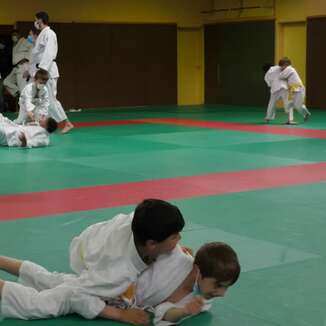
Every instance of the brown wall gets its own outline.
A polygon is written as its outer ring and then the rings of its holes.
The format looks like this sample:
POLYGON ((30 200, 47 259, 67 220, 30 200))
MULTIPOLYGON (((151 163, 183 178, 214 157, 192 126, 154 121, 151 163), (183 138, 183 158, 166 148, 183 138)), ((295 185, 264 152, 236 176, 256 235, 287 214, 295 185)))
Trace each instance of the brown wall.
POLYGON ((12 58, 11 43, 12 45, 11 38, 11 34, 13 27, 10 25, 0 25, 0 42, 6 46, 4 50, 0 50, 0 72, 3 80, 8 74, 9 74, 11 70, 12 58))
MULTIPOLYGON (((61 77, 59 80, 58 89, 59 98, 67 108, 88 108, 114 106, 161 105, 177 103, 177 30, 175 24, 133 24, 79 23, 55 23, 51 25, 57 34, 59 46, 59 52, 57 60, 61 77)), ((20 22, 17 27, 26 31, 32 23, 20 22)))
POLYGON ((307 23, 307 61, 306 68, 307 101, 307 105, 312 107, 325 108, 326 98, 326 93, 325 89, 326 81, 326 45, 325 41, 326 37, 326 17, 321 17, 319 18, 308 18, 307 23))

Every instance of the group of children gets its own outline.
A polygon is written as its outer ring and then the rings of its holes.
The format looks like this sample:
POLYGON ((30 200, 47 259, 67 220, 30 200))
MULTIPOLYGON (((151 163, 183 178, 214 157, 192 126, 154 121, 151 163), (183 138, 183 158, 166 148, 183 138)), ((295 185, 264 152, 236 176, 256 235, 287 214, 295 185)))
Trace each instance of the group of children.
POLYGON ((265 75, 264 79, 270 89, 271 94, 265 118, 265 123, 275 119, 277 102, 278 100, 282 99, 285 112, 288 114, 288 119, 287 124, 295 124, 293 109, 297 110, 303 117, 305 122, 311 115, 304 103, 305 95, 305 87, 296 70, 292 67, 290 58, 285 57, 280 60, 278 65, 273 66, 269 65, 264 66, 265 75))
POLYGON ((12 121, 0 114, 0 145, 12 147, 37 147, 49 145, 49 134, 53 132, 57 129, 58 125, 57 121, 48 114, 49 101, 48 92, 46 85, 49 79, 49 75, 47 71, 39 69, 36 73, 33 81, 25 86, 21 94, 19 102, 20 106, 20 109, 18 117, 15 121, 12 121))
MULTIPOLYGON (((16 30, 12 35, 13 45, 13 69, 11 73, 4 81, 5 90, 14 97, 19 96, 19 114, 14 123, 10 123, 1 115, 0 123, 1 145, 12 146, 17 146, 24 145, 26 142, 12 142, 9 138, 8 133, 13 131, 16 127, 16 134, 22 137, 28 135, 22 132, 20 125, 28 126, 36 124, 43 127, 41 121, 50 118, 51 125, 57 124, 63 121, 64 127, 61 133, 67 133, 74 127, 67 117, 63 109, 61 104, 57 99, 57 84, 59 76, 59 72, 56 62, 56 58, 58 50, 57 38, 55 32, 48 26, 49 22, 49 15, 45 12, 40 12, 36 14, 34 23, 35 31, 31 30, 29 37, 26 39, 20 36, 16 30)), ((49 137, 43 137, 48 139, 46 142, 33 142, 30 138, 30 143, 35 143, 35 146, 46 146, 49 142, 49 137)), ((46 136, 45 131, 53 130, 53 128, 43 128, 46 136)))
POLYGON ((206 243, 200 248, 194 257, 189 253, 189 249, 183 248, 178 244, 185 222, 179 209, 170 203, 157 199, 146 199, 137 206, 134 212, 128 215, 120 214, 110 220, 92 225, 71 241, 70 248, 70 266, 74 273, 68 274, 47 271, 45 268, 29 261, 22 261, 7 257, 0 257, 0 269, 18 277, 18 282, 0 281, 0 315, 5 318, 34 319, 50 318, 75 313, 88 319, 101 318, 115 320, 137 325, 146 325, 152 320, 155 325, 163 326, 176 324, 185 319, 210 309, 214 298, 223 296, 229 287, 237 281, 240 273, 240 265, 236 253, 229 245, 219 242, 206 243))

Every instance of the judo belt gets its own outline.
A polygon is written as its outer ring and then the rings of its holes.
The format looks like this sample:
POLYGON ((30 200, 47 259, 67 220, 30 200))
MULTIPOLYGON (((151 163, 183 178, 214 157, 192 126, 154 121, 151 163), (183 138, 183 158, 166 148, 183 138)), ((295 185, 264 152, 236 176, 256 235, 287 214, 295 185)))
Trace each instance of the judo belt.
MULTIPOLYGON (((37 69, 39 69, 39 63, 37 63, 36 66, 37 69)), ((55 58, 54 60, 51 61, 56 62, 55 58)))
POLYGON ((18 67, 18 66, 28 62, 30 61, 27 59, 22 59, 22 60, 18 62, 18 63, 13 66, 14 67, 18 67))
POLYGON ((297 92, 301 91, 303 89, 303 85, 299 83, 295 83, 297 84, 291 84, 289 88, 289 100, 293 100, 294 94, 297 92))

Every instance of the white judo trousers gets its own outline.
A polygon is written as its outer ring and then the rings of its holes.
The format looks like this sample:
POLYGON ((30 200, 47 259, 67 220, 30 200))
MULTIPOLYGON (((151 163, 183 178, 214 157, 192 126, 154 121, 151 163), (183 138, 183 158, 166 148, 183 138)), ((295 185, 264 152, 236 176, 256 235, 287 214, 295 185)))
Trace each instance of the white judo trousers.
POLYGON ((2 293, 2 297, 0 303, 0 315, 4 318, 15 318, 27 320, 32 319, 41 319, 52 318, 66 315, 72 313, 77 313, 87 319, 93 319, 104 309, 105 303, 99 298, 91 296, 80 288, 76 282, 79 278, 74 274, 53 273, 49 272, 43 267, 28 261, 24 261, 20 270, 19 283, 5 281, 2 293))
POLYGON ((310 113, 305 104, 304 105, 305 95, 305 89, 306 88, 302 87, 296 91, 293 91, 292 96, 293 107, 304 117, 306 117, 306 115, 310 115, 310 113))
POLYGON ((289 93, 287 89, 283 88, 273 93, 271 93, 270 98, 268 105, 268 106, 265 119, 268 120, 274 120, 276 115, 276 105, 278 100, 282 99, 284 108, 284 110, 288 115, 289 113, 289 120, 293 120, 293 112, 292 103, 289 99, 289 93))
POLYGON ((67 120, 67 116, 62 106, 60 101, 57 98, 57 86, 58 78, 50 78, 47 83, 47 87, 49 98, 50 105, 49 106, 49 115, 53 118, 58 122, 61 122, 67 120))
POLYGON ((291 66, 287 66, 280 74, 280 79, 287 81, 289 87, 290 93, 290 97, 292 97, 293 107, 295 109, 304 117, 311 114, 310 113, 304 103, 305 97, 305 88, 299 75, 296 70, 291 66))

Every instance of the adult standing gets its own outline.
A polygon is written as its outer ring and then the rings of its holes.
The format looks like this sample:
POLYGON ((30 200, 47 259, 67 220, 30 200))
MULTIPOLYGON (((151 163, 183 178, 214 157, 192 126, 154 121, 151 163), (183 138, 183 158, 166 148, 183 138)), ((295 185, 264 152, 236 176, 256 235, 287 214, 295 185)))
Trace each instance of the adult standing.
POLYGON ((55 60, 58 52, 58 47, 56 34, 49 26, 49 15, 45 12, 38 12, 35 16, 35 20, 34 24, 37 29, 41 31, 36 40, 35 45, 32 51, 30 68, 29 73, 33 77, 38 69, 42 69, 48 71, 50 78, 47 84, 49 95, 50 106, 49 107, 49 114, 58 122, 65 122, 65 124, 62 133, 68 133, 74 126, 68 119, 66 114, 61 104, 57 99, 57 84, 59 76, 58 68, 55 60))

